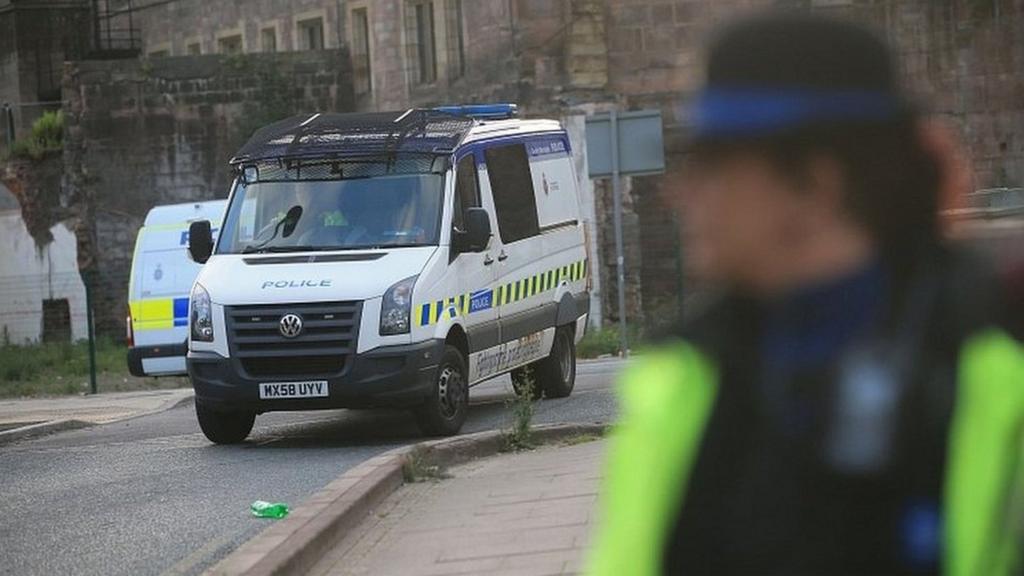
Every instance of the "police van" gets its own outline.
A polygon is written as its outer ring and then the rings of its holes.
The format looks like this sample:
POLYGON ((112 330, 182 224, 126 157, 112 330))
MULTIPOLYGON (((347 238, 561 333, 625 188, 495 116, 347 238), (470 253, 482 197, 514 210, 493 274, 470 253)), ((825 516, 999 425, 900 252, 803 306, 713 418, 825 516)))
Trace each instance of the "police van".
POLYGON ((201 266, 187 257, 187 242, 190 223, 199 220, 208 220, 219 224, 226 207, 226 200, 204 202, 159 206, 151 209, 137 235, 132 262, 129 287, 129 314, 127 318, 128 364, 130 373, 137 377, 152 376, 185 375, 188 332, 188 296, 201 266))
POLYGON ((258 130, 231 161, 235 176, 222 229, 215 243, 207 221, 191 225, 189 251, 195 262, 205 263, 191 291, 188 369, 196 393, 195 404, 200 428, 213 443, 240 442, 251 432, 255 415, 268 411, 380 407, 410 408, 426 435, 455 435, 466 419, 470 386, 511 371, 516 387, 551 398, 569 396, 575 381, 575 345, 584 334, 589 310, 588 264, 568 135, 556 121, 516 119, 515 105, 486 105, 357 114, 313 114, 291 118, 258 130))

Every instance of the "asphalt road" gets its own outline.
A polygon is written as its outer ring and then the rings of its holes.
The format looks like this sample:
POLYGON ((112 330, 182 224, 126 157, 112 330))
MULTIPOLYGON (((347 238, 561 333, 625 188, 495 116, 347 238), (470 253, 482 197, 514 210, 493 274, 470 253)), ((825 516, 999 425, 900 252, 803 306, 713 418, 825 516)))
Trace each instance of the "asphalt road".
MULTIPOLYGON (((263 529, 268 521, 250 517, 248 504, 257 499, 287 502, 294 506, 352 466, 388 449, 421 440, 411 416, 403 412, 347 411, 276 413, 260 416, 247 443, 237 446, 212 446, 198 429, 191 403, 163 413, 0 447, 0 574, 197 574, 263 529)), ((570 398, 537 402, 534 423, 611 422, 616 412, 611 388, 621 362, 580 363, 575 391, 570 398)), ((472 406, 463 433, 506 427, 510 423, 505 401, 511 397, 511 386, 506 377, 476 386, 471 392, 472 406)))

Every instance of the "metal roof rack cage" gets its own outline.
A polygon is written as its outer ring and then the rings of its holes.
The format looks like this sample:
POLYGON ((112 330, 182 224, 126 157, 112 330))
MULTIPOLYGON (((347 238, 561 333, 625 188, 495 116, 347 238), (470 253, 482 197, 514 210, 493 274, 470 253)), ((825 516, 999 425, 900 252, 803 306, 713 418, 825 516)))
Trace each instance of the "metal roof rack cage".
POLYGON ((345 113, 329 113, 295 116, 266 126, 258 130, 230 161, 232 165, 253 164, 279 160, 386 157, 402 153, 423 154, 444 154, 453 152, 477 122, 474 118, 431 109, 411 109, 404 112, 345 113))

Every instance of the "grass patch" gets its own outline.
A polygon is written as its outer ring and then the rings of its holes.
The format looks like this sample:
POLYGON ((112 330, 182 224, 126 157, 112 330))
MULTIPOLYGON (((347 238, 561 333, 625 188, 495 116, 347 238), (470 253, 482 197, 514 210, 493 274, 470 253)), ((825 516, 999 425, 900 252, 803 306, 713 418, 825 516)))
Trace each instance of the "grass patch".
POLYGON ((61 152, 63 147, 64 114, 62 110, 45 112, 33 123, 31 131, 28 137, 14 142, 9 153, 12 158, 17 158, 39 160, 48 154, 61 152))
POLYGON ((512 428, 504 432, 504 444, 502 452, 515 452, 532 449, 536 444, 531 428, 532 417, 534 412, 533 402, 534 398, 532 392, 535 386, 533 370, 529 366, 523 369, 523 385, 516 393, 514 397, 505 403, 510 410, 512 417, 512 428))
MULTIPOLYGON (((589 328, 580 342, 576 345, 576 353, 578 358, 595 358, 608 355, 618 356, 620 352, 620 334, 618 325, 611 325, 598 328, 589 328)), ((641 332, 638 326, 627 324, 627 335, 629 346, 635 349, 640 340, 641 332)))
MULTIPOLYGON (((75 343, 52 343, 29 345, 0 345, 0 398, 66 395, 89 392, 89 367, 88 344, 83 341, 75 343)), ((127 350, 124 345, 107 338, 99 338, 96 343, 97 387, 100 392, 125 391, 176 388, 189 384, 187 378, 135 378, 129 374, 126 359, 127 350)))
POLYGON ((567 438, 560 443, 564 446, 573 446, 591 442, 601 440, 602 436, 596 434, 584 433, 567 438))

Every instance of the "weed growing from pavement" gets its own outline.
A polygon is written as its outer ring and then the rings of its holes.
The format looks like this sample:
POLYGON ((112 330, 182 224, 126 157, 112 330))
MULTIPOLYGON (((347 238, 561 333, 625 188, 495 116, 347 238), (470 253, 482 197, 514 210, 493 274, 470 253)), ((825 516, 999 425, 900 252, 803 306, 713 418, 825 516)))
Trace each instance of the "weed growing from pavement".
POLYGON ((512 414, 512 428, 504 433, 504 442, 503 451, 513 452, 531 449, 536 445, 531 428, 531 422, 534 411, 532 390, 536 387, 532 367, 526 367, 521 374, 522 384, 516 392, 514 397, 506 402, 512 414))
POLYGON ((440 466, 427 464, 423 455, 419 452, 413 451, 405 461, 402 468, 403 478, 406 483, 413 483, 429 481, 437 481, 446 479, 451 477, 440 466))
MULTIPOLYGON (((617 324, 598 328, 589 328, 582 339, 576 346, 576 354, 578 358, 588 359, 612 356, 618 356, 620 352, 620 332, 617 324)), ((635 347, 642 337, 642 330, 636 324, 630 324, 626 328, 631 349, 635 347)))
POLYGON ((562 441, 562 445, 567 446, 572 446, 591 442, 599 440, 602 438, 600 435, 587 433, 584 433, 569 437, 562 441))

